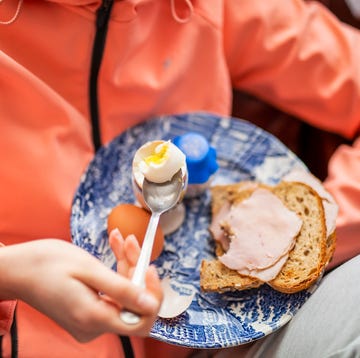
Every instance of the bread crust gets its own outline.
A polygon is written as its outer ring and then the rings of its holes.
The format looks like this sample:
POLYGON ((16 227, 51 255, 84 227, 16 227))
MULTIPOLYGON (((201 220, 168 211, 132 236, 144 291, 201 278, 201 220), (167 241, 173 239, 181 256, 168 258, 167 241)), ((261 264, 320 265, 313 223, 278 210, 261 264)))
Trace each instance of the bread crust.
MULTIPOLYGON (((288 209, 294 211, 303 221, 302 227, 296 238, 295 244, 289 255, 288 259, 276 278, 266 283, 276 290, 286 293, 294 293, 309 288, 322 274, 326 266, 331 259, 335 248, 336 234, 334 233, 327 238, 326 233, 325 215, 322 200, 315 190, 303 183, 297 182, 282 182, 275 186, 270 186, 258 183, 242 182, 234 184, 214 186, 211 190, 212 200, 211 215, 215 215, 226 201, 232 204, 248 198, 256 188, 260 187, 268 189, 278 197, 288 209)), ((236 291, 258 287, 265 283, 255 278, 241 275, 236 271, 228 268, 215 258, 214 260, 203 260, 200 271, 200 288, 206 292, 215 292, 236 291)), ((215 254, 217 258, 225 252, 220 244, 216 242, 215 254)))

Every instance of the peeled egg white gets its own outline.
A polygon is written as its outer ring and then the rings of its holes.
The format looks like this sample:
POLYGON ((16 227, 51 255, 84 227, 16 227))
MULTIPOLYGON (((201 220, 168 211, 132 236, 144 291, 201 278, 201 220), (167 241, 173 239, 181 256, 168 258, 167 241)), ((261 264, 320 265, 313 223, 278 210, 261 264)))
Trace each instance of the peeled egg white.
POLYGON ((139 149, 135 155, 133 164, 134 172, 136 172, 144 177, 148 180, 155 183, 162 183, 170 180, 175 173, 186 166, 186 158, 184 153, 179 148, 169 141, 153 141, 145 144, 141 147, 139 149), (149 160, 150 157, 156 158, 153 161, 149 160))

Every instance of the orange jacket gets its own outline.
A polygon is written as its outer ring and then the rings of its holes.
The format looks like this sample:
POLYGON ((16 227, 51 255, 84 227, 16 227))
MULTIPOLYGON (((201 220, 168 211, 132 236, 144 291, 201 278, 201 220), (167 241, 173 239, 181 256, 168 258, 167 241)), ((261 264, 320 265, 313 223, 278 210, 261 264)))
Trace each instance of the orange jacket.
MULTIPOLYGON (((335 17, 317 3, 305 3, 299 0, 249 1, 221 0, 105 0, 103 5, 100 0, 25 0, 16 19, 7 25, 0 25, 0 162, 3 169, 0 173, 0 241, 6 245, 46 237, 55 237, 70 241, 69 218, 72 198, 82 173, 94 153, 94 146, 107 142, 126 128, 156 115, 205 110, 224 115, 230 114, 232 86, 250 92, 314 125, 352 138, 360 129, 360 36, 357 31, 338 22, 335 17)), ((20 302, 18 310, 20 348, 25 356, 54 356, 54 347, 62 343, 61 357, 77 356, 80 349, 87 356, 105 357, 121 350, 110 335, 88 345, 77 344, 68 335, 42 315, 20 302), (102 342, 107 339, 107 348, 100 354, 102 342), (32 323, 37 329, 28 328, 32 323)), ((16 15, 18 0, 3 0, 0 9, 0 22, 5 22, 16 15)))
POLYGON ((333 259, 330 263, 329 268, 337 266, 357 254, 360 254, 360 157, 360 137, 354 141, 353 146, 342 145, 336 150, 329 162, 329 175, 325 182, 325 186, 333 195, 336 199, 339 205, 339 214, 337 220, 337 229, 336 227, 337 241, 336 250, 333 259))

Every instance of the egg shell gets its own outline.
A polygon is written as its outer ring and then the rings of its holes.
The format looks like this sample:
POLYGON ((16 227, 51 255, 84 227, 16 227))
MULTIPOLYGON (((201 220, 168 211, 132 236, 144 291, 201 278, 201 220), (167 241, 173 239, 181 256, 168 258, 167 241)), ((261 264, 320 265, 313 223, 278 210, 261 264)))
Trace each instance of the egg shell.
MULTIPOLYGON (((114 228, 118 228, 124 238, 131 234, 135 235, 141 247, 145 236, 146 231, 150 218, 151 214, 144 209, 133 204, 127 203, 123 203, 114 207, 108 215, 107 224, 107 229, 108 235, 114 228)), ((161 253, 164 245, 164 235, 160 225, 158 226, 155 237, 153 249, 151 257, 151 261, 155 260, 161 253)))

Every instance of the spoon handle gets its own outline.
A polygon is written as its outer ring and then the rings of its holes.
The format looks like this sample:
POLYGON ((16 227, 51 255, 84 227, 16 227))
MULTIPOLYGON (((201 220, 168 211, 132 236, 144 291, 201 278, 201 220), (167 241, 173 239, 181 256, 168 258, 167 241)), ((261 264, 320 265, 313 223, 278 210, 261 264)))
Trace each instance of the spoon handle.
MULTIPOLYGON (((145 274, 150 262, 151 255, 155 236, 160 216, 160 213, 152 213, 145 235, 142 246, 139 258, 137 262, 133 276, 131 282, 138 286, 145 286, 145 274)), ((125 310, 121 312, 120 316, 123 321, 128 324, 135 324, 140 321, 140 317, 135 313, 125 310)))
POLYGON ((160 215, 159 213, 152 213, 149 222, 145 235, 142 246, 139 258, 136 265, 134 273, 132 278, 132 282, 136 285, 140 286, 144 286, 145 276, 146 271, 149 265, 155 237, 156 232, 159 221, 160 215))

